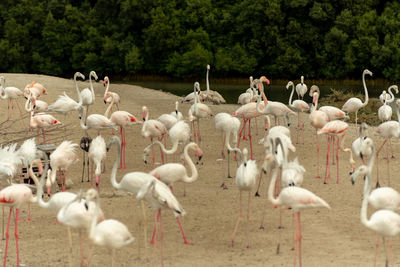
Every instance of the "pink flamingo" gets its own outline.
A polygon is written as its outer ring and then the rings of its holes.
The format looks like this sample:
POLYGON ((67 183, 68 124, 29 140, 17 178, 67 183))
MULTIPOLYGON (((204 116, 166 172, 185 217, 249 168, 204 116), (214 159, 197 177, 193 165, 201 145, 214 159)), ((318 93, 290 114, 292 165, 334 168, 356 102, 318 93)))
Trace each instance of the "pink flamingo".
POLYGON ((31 93, 26 101, 25 106, 25 110, 29 112, 33 111, 32 110, 37 113, 40 112, 45 112, 49 111, 49 105, 44 101, 39 100, 35 99, 32 93, 31 93))
POLYGON ((160 243, 161 266, 164 266, 163 262, 164 246, 163 236, 164 234, 162 223, 161 214, 161 209, 166 208, 172 210, 177 218, 180 215, 184 216, 186 213, 179 202, 172 193, 170 189, 162 182, 155 179, 145 183, 140 189, 136 197, 139 201, 146 197, 146 199, 149 203, 154 211, 156 211, 155 219, 156 231, 159 235, 160 243), (160 225, 157 227, 158 223, 160 225))
POLYGON ((303 96, 306 94, 307 90, 307 86, 304 82, 304 76, 301 76, 300 83, 299 82, 296 86, 296 92, 298 96, 298 99, 303 99, 303 96))
POLYGON ((319 153, 319 141, 317 131, 325 126, 325 124, 329 122, 330 121, 328 116, 325 112, 317 110, 318 105, 319 93, 317 92, 313 92, 310 88, 310 93, 313 98, 312 106, 310 116, 309 114, 310 124, 315 128, 316 132, 317 150, 317 173, 316 178, 320 178, 320 172, 319 153))
MULTIPOLYGON (((126 111, 122 111, 118 110, 112 113, 110 117, 109 116, 110 110, 111 112, 112 107, 115 103, 114 98, 115 100, 114 95, 111 95, 111 100, 110 104, 105 113, 105 117, 109 117, 110 121, 115 125, 120 127, 121 142, 122 148, 122 155, 120 165, 121 170, 126 168, 125 159, 126 139, 125 128, 128 126, 136 124, 141 123, 135 116, 130 113, 126 111)), ((104 98, 104 101, 106 101, 106 98, 104 98)))
MULTIPOLYGON (((360 173, 366 174, 366 178, 364 186, 364 195, 361 207, 361 221, 365 226, 374 231, 383 238, 383 242, 385 243, 385 237, 390 239, 390 250, 392 266, 394 266, 394 260, 392 250, 392 240, 391 238, 395 236, 400 233, 400 216, 393 211, 386 208, 381 210, 379 210, 372 214, 369 220, 367 216, 368 203, 370 199, 371 185, 371 177, 372 169, 375 158, 374 147, 372 143, 372 155, 368 167, 362 166, 353 173, 352 178, 352 182, 354 185, 355 180, 360 173)), ((379 236, 377 236, 376 245, 375 255, 374 260, 374 266, 376 266, 376 258, 378 250, 379 242, 379 236)), ((386 256, 386 266, 388 266, 388 260, 386 256)), ((386 199, 390 196, 384 196, 384 199, 386 199)))
POLYGON ((61 122, 51 115, 44 113, 36 113, 35 115, 33 110, 31 111, 30 122, 30 128, 33 129, 37 129, 39 134, 40 129, 42 132, 43 138, 43 142, 46 143, 45 129, 51 126, 63 124, 61 122))
POLYGON ((304 143, 304 122, 301 123, 301 119, 300 112, 302 112, 306 111, 310 109, 309 105, 304 101, 302 100, 294 100, 292 103, 292 99, 294 91, 294 83, 291 81, 290 80, 286 86, 287 90, 290 87, 292 87, 292 89, 289 100, 289 106, 297 111, 298 120, 297 135, 297 139, 296 144, 300 143, 299 142, 299 129, 302 133, 303 139, 303 145, 304 143))
POLYGON ((274 150, 275 152, 275 159, 277 166, 273 171, 268 191, 268 198, 273 205, 282 205, 287 206, 292 208, 294 212, 296 227, 295 225, 294 252, 294 266, 296 266, 296 256, 298 250, 299 258, 299 266, 302 267, 301 244, 302 236, 301 231, 300 210, 308 208, 321 207, 325 207, 330 209, 330 205, 322 199, 306 189, 295 186, 291 186, 283 188, 278 197, 275 198, 273 192, 278 173, 278 166, 283 164, 285 160, 284 153, 282 147, 282 141, 277 137, 274 150), (278 154, 277 155, 279 146, 281 149, 282 155, 278 154))
MULTIPOLYGON (((184 152, 184 156, 185 162, 189 165, 191 172, 191 176, 188 176, 186 168, 183 164, 175 163, 170 163, 164 164, 156 168, 149 173, 170 187, 171 191, 173 190, 173 183, 180 181, 187 183, 191 183, 197 180, 198 176, 198 172, 192 160, 188 154, 188 150, 191 149, 195 151, 195 155, 201 159, 203 153, 199 146, 196 143, 192 142, 185 146, 184 152)), ((179 223, 184 241, 185 244, 193 244, 193 242, 188 241, 182 227, 180 222, 179 217, 177 217, 178 223, 179 223)), ((153 232, 152 244, 154 242, 155 232, 153 232)))
MULTIPOLYGON (((384 145, 393 137, 398 138, 400 135, 400 111, 399 113, 400 102, 396 100, 396 103, 398 107, 397 111, 398 121, 390 120, 392 121, 387 121, 382 123, 377 127, 376 132, 380 136, 385 138, 385 140, 379 148, 376 153, 377 161, 377 182, 376 186, 378 187, 380 186, 379 179, 379 154, 384 145)), ((390 187, 390 167, 389 169, 390 158, 388 154, 388 149, 386 149, 387 172, 388 176, 388 181, 390 187)))
POLYGON ((364 107, 368 104, 369 97, 368 96, 368 88, 367 90, 365 79, 365 75, 367 74, 371 76, 373 75, 372 72, 367 69, 366 68, 363 72, 362 77, 363 84, 365 95, 365 99, 363 103, 359 98, 357 98, 353 97, 347 100, 344 105, 343 104, 342 110, 349 113, 352 112, 356 113, 355 114, 355 122, 357 126, 357 118, 358 110, 364 107))
MULTIPOLYGON (((240 145, 240 141, 247 122, 249 123, 249 129, 248 134, 250 145, 250 149, 251 159, 253 159, 253 154, 251 136, 251 125, 250 123, 252 118, 255 118, 261 115, 257 110, 257 105, 260 105, 260 98, 259 96, 257 103, 252 102, 247 104, 243 105, 232 114, 232 116, 242 118, 244 122, 244 123, 239 133, 238 141, 237 145, 238 149, 240 145)), ((270 84, 269 80, 264 76, 263 76, 259 78, 261 79, 257 79, 253 81, 253 84, 257 85, 260 89, 262 85, 262 82, 267 82, 265 83, 270 84)), ((264 101, 262 109, 263 108, 268 105, 268 101, 264 94, 263 93, 263 95, 264 101)))
POLYGON ((87 117, 86 116, 86 109, 84 106, 81 111, 79 113, 80 124, 82 129, 86 131, 91 128, 94 129, 98 130, 98 134, 100 134, 100 130, 104 130, 109 129, 111 128, 116 129, 116 125, 112 122, 106 117, 100 114, 92 114, 88 116, 87 117), (84 124, 82 117, 86 118, 86 123, 84 124))
POLYGON ((78 160, 75 153, 76 149, 78 145, 73 143, 70 141, 63 141, 50 155, 50 159, 51 171, 50 175, 51 183, 55 183, 56 179, 56 175, 59 170, 62 172, 62 176, 61 180, 62 184, 62 189, 63 193, 65 190, 66 176, 66 172, 70 165, 74 163, 78 160))
MULTIPOLYGON (((150 137, 151 143, 153 143, 153 139, 157 137, 160 141, 168 132, 168 131, 164 124, 163 125, 160 121, 154 120, 149 120, 149 114, 148 110, 146 106, 142 106, 142 111, 143 125, 141 131, 141 135, 145 138, 146 138, 150 137)), ((154 149, 152 149, 153 153, 153 170, 154 168, 155 160, 154 149)), ((164 157, 162 151, 161 153, 162 159, 162 163, 164 163, 164 157)))
POLYGON ((21 119, 22 117, 22 111, 17 99, 23 96, 23 92, 19 89, 15 87, 5 87, 5 80, 4 76, 0 76, 0 98, 3 99, 7 99, 8 101, 8 120, 10 120, 12 116, 12 112, 14 105, 13 106, 13 101, 15 102, 20 112, 21 119))
MULTIPOLYGON (((91 194, 95 195, 96 205, 89 230, 89 238, 95 245, 104 246, 111 250, 111 266, 114 266, 114 262, 115 250, 132 243, 135 239, 124 224, 118 221, 113 219, 109 219, 98 222, 101 215, 99 196, 97 192, 90 188, 86 194, 91 194)), ((90 260, 89 256, 88 263, 90 260)))
MULTIPOLYGON (((199 122, 201 118, 205 118, 209 116, 212 116, 213 114, 211 110, 206 104, 200 103, 199 102, 199 97, 197 94, 194 101, 194 103, 190 108, 188 112, 189 118, 191 122, 192 127, 194 136, 194 142, 200 143, 201 142, 199 122), (196 131, 195 126, 195 122, 197 122, 197 134, 196 131), (197 136, 197 141, 196 139, 197 136)), ((197 81, 194 84, 194 93, 197 90, 201 91, 200 90, 200 85, 197 81)))
POLYGON ((97 137, 93 139, 89 148, 88 155, 88 157, 92 164, 92 169, 91 186, 93 186, 93 165, 95 165, 95 180, 96 186, 99 192, 100 192, 100 185, 101 165, 105 163, 106 155, 106 144, 102 136, 97 136, 97 137))
POLYGON ((86 109, 85 122, 86 122, 88 114, 89 108, 89 106, 94 104, 95 100, 95 95, 93 87, 92 78, 93 77, 96 81, 98 78, 98 77, 95 71, 90 71, 89 75, 89 79, 90 89, 88 88, 86 88, 79 92, 79 90, 77 90, 78 96, 78 103, 86 107, 86 109))
POLYGON ((119 105, 121 102, 120 97, 117 93, 109 91, 110 80, 109 80, 108 76, 105 76, 103 81, 103 85, 106 86, 105 92, 104 95, 104 99, 105 103, 111 103, 113 99, 116 106, 117 110, 119 110, 119 105))
POLYGON ((27 97, 31 94, 33 94, 34 98, 36 99, 43 94, 47 94, 46 89, 43 85, 34 81, 30 84, 26 85, 25 89, 24 90, 24 94, 25 98, 29 98, 27 97))
POLYGON ((247 248, 250 248, 250 235, 249 230, 250 208, 250 192, 254 187, 256 182, 258 171, 257 166, 255 160, 248 160, 247 157, 248 152, 245 147, 243 150, 243 159, 236 172, 236 185, 238 186, 240 194, 240 211, 239 216, 234 229, 231 239, 231 246, 234 246, 234 241, 239 224, 243 216, 242 213, 242 192, 247 190, 248 194, 247 218, 247 237, 248 243, 247 248))
MULTIPOLYGON (((232 178, 230 171, 230 151, 241 150, 237 149, 231 147, 229 142, 231 134, 233 135, 233 147, 236 147, 238 133, 240 126, 240 121, 238 118, 234 117, 227 113, 222 112, 215 115, 214 119, 216 131, 217 130, 222 132, 222 147, 221 151, 222 161, 226 160, 225 159, 224 149, 227 148, 228 158, 228 178, 232 178)), ((221 186, 224 190, 228 188, 224 182, 224 176, 223 178, 221 186)))
POLYGON ((326 160, 326 164, 325 177, 324 184, 328 183, 327 182, 327 178, 330 178, 330 166, 329 161, 330 143, 334 136, 338 137, 336 152, 337 170, 337 183, 339 183, 339 148, 343 150, 342 144, 344 141, 344 136, 348 128, 348 124, 342 121, 338 120, 334 120, 327 123, 320 129, 317 131, 317 135, 322 134, 327 134, 328 136, 328 144, 326 160), (342 137, 341 141, 340 137, 342 137))

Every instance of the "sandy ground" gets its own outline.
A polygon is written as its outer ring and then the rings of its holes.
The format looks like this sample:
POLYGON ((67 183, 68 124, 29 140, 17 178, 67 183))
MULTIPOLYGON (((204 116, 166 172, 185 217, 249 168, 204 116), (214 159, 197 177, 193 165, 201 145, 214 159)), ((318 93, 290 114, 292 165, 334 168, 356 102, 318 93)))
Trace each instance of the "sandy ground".
MULTIPOLYGON (((195 183, 186 185, 187 197, 183 197, 183 184, 179 183, 174 186, 175 194, 188 214, 182 219, 185 232, 194 245, 185 245, 172 212, 164 210, 163 218, 165 233, 165 266, 291 266, 293 262, 293 233, 292 212, 285 210, 282 216, 284 229, 278 229, 280 211, 272 208, 266 197, 268 180, 264 176, 259 198, 254 197, 255 189, 251 194, 250 233, 251 237, 251 248, 247 248, 245 219, 241 222, 234 247, 229 246, 231 235, 239 213, 239 192, 233 179, 224 179, 230 189, 224 190, 220 188, 223 171, 219 162, 221 145, 221 135, 215 131, 213 117, 201 121, 202 147, 204 154, 203 165, 198 166, 199 178, 195 183), (264 229, 259 229, 261 217, 266 210, 264 229), (277 255, 277 245, 281 245, 277 255)), ((360 211, 363 183, 361 178, 354 186, 350 183, 348 155, 340 154, 340 184, 336 184, 336 164, 332 169, 332 177, 326 185, 321 179, 316 179, 316 150, 314 130, 306 120, 305 143, 296 145, 297 151, 291 158, 298 157, 300 162, 307 170, 303 186, 320 196, 330 204, 331 210, 320 208, 302 211, 303 249, 303 266, 361 266, 372 265, 376 235, 360 223, 360 211)), ((116 219, 126 224, 136 238, 134 243, 117 251, 115 266, 138 266, 159 265, 158 250, 148 243, 145 251, 142 231, 138 225, 141 218, 140 206, 133 195, 113 189, 109 181, 110 172, 116 156, 116 148, 108 151, 106 171, 101 178, 101 204, 106 217, 116 219)), ((68 266, 68 245, 66 228, 55 221, 56 215, 33 204, 32 209, 34 222, 27 222, 27 206, 21 210, 23 221, 19 225, 21 262, 29 266, 68 266)), ((122 98, 121 108, 141 118, 141 109, 144 104, 149 108, 150 118, 156 118, 160 115, 174 110, 174 103, 179 97, 153 90, 129 85, 111 84, 110 90, 117 92, 122 98)), ((49 92, 40 99, 52 103, 64 90, 72 97, 76 97, 73 80, 39 75, 4 74, 8 86, 15 86, 22 89, 33 80, 43 83, 49 92)), ((152 166, 143 164, 141 155, 144 148, 151 142, 140 135, 141 125, 127 129, 127 170, 118 170, 118 180, 126 173, 134 171, 150 171, 152 166)), ((68 126, 68 132, 58 131, 57 145, 66 133, 67 139, 78 143, 84 132, 80 128, 77 112, 66 116, 54 114, 58 119, 68 126)), ((81 183, 82 159, 70 168, 67 175, 75 183, 70 190, 75 192, 91 187, 89 182, 81 183)), ((5 129, 5 124, 1 125, 1 143, 20 138, 21 134, 3 134, 25 130, 29 122, 27 117, 21 122, 15 122, 9 131, 5 129)), ((96 246, 92 251, 91 266, 110 266, 111 259, 108 249, 96 246)), ((103 101, 104 86, 95 82, 96 104, 90 108, 90 113, 104 113, 106 106, 103 101)), ((400 185, 395 174, 400 170, 398 163, 400 155, 396 152, 396 159, 391 163, 392 185, 396 190, 400 185)), ((11 227, 8 263, 14 266, 16 261, 14 231, 11 227)), ((73 232, 74 256, 73 266, 79 266, 79 238, 77 232, 73 232)), ((239 107, 235 105, 210 106, 214 113, 223 112, 231 113, 239 107)), ((153 212, 148 206, 147 211, 148 230, 147 237, 151 237, 154 220, 153 212)), ((345 146, 350 146, 358 131, 353 124, 348 131, 345 146)), ((258 137, 253 124, 253 139, 256 144, 263 134, 263 124, 259 119, 258 137)), ((255 156, 259 167, 263 152, 262 145, 254 145, 255 156)), ((326 138, 321 138, 320 162, 325 163, 326 138)), ((400 264, 398 238, 393 245, 396 265, 400 264)), ((385 254, 381 245, 378 257, 378 266, 384 266, 385 254)), ((382 170, 382 185, 388 185, 384 162, 381 158, 382 170)), ((1 102, 2 120, 6 120, 7 102, 1 102)), ((190 105, 182 104, 179 109, 185 116, 190 105)), ((294 141, 296 120, 292 119, 292 137, 294 141)), ((102 134, 108 141, 112 131, 107 131, 102 134)), ((88 82, 79 82, 80 88, 88 87, 88 82)), ((399 146, 397 140, 393 142, 395 152, 399 146)), ((379 144, 383 141, 374 137, 375 143, 379 144)), ((5 242, 1 240, 1 246, 4 252, 5 242)), ((90 134, 93 138, 97 133, 90 130, 90 134)), ((82 158, 82 151, 78 150, 78 157, 82 158)), ((243 141, 243 146, 249 146, 248 141, 243 141)), ((235 173, 236 162, 231 171, 235 173)), ((302 117, 308 119, 308 113, 302 117)))

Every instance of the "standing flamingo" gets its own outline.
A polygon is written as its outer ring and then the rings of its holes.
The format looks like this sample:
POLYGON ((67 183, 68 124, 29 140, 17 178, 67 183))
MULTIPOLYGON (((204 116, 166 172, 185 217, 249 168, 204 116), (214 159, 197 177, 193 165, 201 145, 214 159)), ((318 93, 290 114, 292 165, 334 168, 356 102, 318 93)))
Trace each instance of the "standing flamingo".
POLYGON ((248 160, 247 157, 248 152, 245 147, 243 150, 243 157, 242 162, 239 166, 236 172, 236 183, 239 189, 240 195, 240 213, 231 238, 231 246, 233 246, 235 237, 240 221, 242 218, 242 191, 247 191, 248 193, 247 219, 247 237, 248 243, 247 248, 250 248, 250 234, 249 230, 250 208, 250 192, 254 187, 256 182, 258 171, 257 166, 255 160, 248 160))
POLYGON ((109 114, 112 109, 112 107, 115 103, 114 98, 115 100, 114 95, 111 95, 111 101, 109 106, 106 111, 104 116, 110 119, 111 123, 115 124, 115 125, 120 127, 120 131, 122 150, 122 155, 120 164, 120 168, 124 169, 126 168, 125 159, 126 139, 125 128, 128 126, 133 125, 139 123, 139 121, 135 116, 130 113, 126 111, 122 111, 118 110, 112 113, 110 117, 109 118, 109 114))
POLYGON ((46 130, 45 129, 51 126, 58 125, 62 123, 56 119, 56 118, 49 114, 43 113, 36 113, 35 115, 33 110, 31 111, 30 122, 30 128, 33 129, 37 129, 39 134, 40 129, 42 132, 43 138, 43 142, 46 143, 46 133, 45 135, 46 130))
MULTIPOLYGON (((328 136, 328 144, 326 160, 326 166, 324 184, 328 183, 327 182, 327 178, 330 178, 330 165, 329 161, 330 143, 332 139, 336 136, 337 138, 336 158, 337 172, 337 182, 339 185, 339 147, 341 150, 345 150, 342 146, 343 141, 344 143, 344 137, 346 132, 349 127, 349 125, 345 122, 339 120, 335 120, 327 123, 320 129, 317 131, 317 135, 322 134, 327 134, 328 136)), ((346 151, 348 151, 347 148, 346 151)), ((334 147, 334 142, 333 145, 334 147)))
POLYGON ((211 90, 210 91, 209 78, 210 65, 208 63, 207 67, 206 76, 206 87, 205 96, 206 94, 205 100, 209 100, 210 101, 214 104, 225 104, 226 102, 226 101, 217 91, 211 90))
POLYGON ((23 92, 19 89, 15 87, 5 87, 5 80, 4 76, 0 76, 0 98, 3 99, 7 99, 8 101, 8 119, 9 121, 12 117, 12 111, 14 107, 13 102, 13 100, 16 104, 20 112, 20 116, 22 117, 22 111, 17 99, 23 96, 23 92))
POLYGON ((292 87, 292 89, 289 100, 289 106, 297 111, 298 119, 297 135, 297 139, 296 144, 298 144, 299 140, 299 130, 302 131, 303 141, 303 145, 304 143, 304 122, 301 123, 301 119, 300 112, 302 113, 305 111, 309 110, 310 107, 309 106, 305 101, 301 100, 294 100, 292 103, 292 99, 295 87, 294 88, 294 83, 291 81, 290 80, 286 86, 287 89, 289 89, 289 87, 292 87))
MULTIPOLYGON (((301 231, 300 210, 308 208, 321 207, 325 207, 330 209, 330 205, 322 199, 306 189, 295 186, 291 186, 283 188, 278 197, 273 197, 273 192, 278 173, 278 168, 274 168, 268 191, 268 198, 273 205, 282 205, 287 206, 292 208, 294 212, 296 227, 295 225, 294 252, 294 266, 296 266, 296 256, 298 250, 299 256, 299 265, 302 266, 301 245, 302 236, 301 231)), ((275 142, 274 155, 275 153, 275 161, 277 162, 278 166, 282 164, 285 159, 281 141, 278 137, 275 142), (279 155, 278 150, 279 146, 281 149, 282 155, 279 155), (282 159, 279 157, 282 156, 282 159)))
MULTIPOLYGON (((397 138, 400 136, 400 113, 399 108, 400 106, 398 101, 396 101, 397 107, 397 113, 398 121, 390 120, 392 121, 387 121, 382 123, 377 127, 376 132, 380 136, 385 138, 385 140, 379 148, 376 153, 377 161, 377 182, 376 186, 378 187, 380 186, 379 179, 379 154, 384 145, 388 142, 387 141, 394 137, 397 138)), ((390 167, 389 169, 390 158, 388 154, 388 147, 386 150, 387 171, 388 179, 388 183, 390 187, 390 167)))
MULTIPOLYGON (((365 226, 374 231, 383 238, 383 242, 385 243, 385 238, 390 238, 390 250, 392 266, 394 266, 394 260, 392 250, 392 242, 391 238, 397 235, 400 231, 400 216, 396 213, 391 210, 387 209, 377 210, 368 220, 367 215, 368 204, 371 190, 371 177, 372 169, 375 158, 375 150, 372 145, 372 154, 366 173, 367 177, 365 181, 364 188, 364 194, 362 203, 361 208, 361 221, 365 226)), ((374 266, 376 266, 376 258, 378 250, 379 241, 379 237, 377 237, 376 247, 374 261, 374 266)), ((352 176, 352 182, 354 185, 355 179, 359 173, 357 170, 352 176)), ((388 260, 386 256, 386 266, 388 266, 388 260)))
POLYGON ((87 182, 89 182, 90 181, 89 176, 90 175, 89 171, 89 167, 90 163, 88 158, 86 161, 86 153, 90 152, 89 151, 90 145, 92 141, 92 139, 90 136, 86 135, 81 138, 79 147, 81 148, 83 152, 82 171, 81 181, 83 184, 83 179, 85 171, 85 165, 87 165, 87 182))
POLYGON ((319 152, 319 141, 317 131, 325 126, 325 124, 329 122, 330 121, 328 116, 325 112, 317 110, 318 104, 319 94, 318 92, 314 92, 312 93, 312 89, 310 89, 310 93, 313 98, 313 100, 310 115, 309 114, 310 124, 315 128, 316 132, 317 152, 317 173, 316 178, 321 178, 320 173, 319 152))
POLYGON ((147 164, 147 162, 146 158, 150 151, 150 147, 152 150, 154 145, 158 145, 162 151, 164 153, 168 155, 174 154, 177 150, 179 144, 183 144, 183 145, 189 141, 190 137, 190 127, 186 122, 182 121, 178 121, 169 131, 168 134, 170 138, 172 145, 171 149, 166 149, 164 145, 160 142, 159 141, 155 141, 145 148, 143 154, 143 159, 146 164, 147 164))
POLYGON ((96 186, 99 192, 100 192, 100 182, 101 168, 102 164, 105 164, 106 154, 106 144, 102 136, 98 136, 92 140, 89 150, 88 155, 88 157, 92 164, 91 186, 93 186, 93 165, 95 165, 95 180, 96 186))
MULTIPOLYGON (((148 110, 146 106, 142 106, 142 113, 143 123, 141 131, 141 135, 145 138, 151 137, 150 138, 151 143, 153 143, 153 138, 157 138, 160 140, 168 133, 167 129, 164 124, 163 125, 160 121, 154 120, 149 120, 149 114, 148 110)), ((154 168, 155 160, 154 149, 152 149, 153 153, 153 170, 154 168)), ((161 153, 162 159, 162 163, 164 163, 164 159, 162 151, 161 153)))
MULTIPOLYGON (((247 122, 248 122, 249 126, 248 136, 249 138, 251 159, 253 159, 253 154, 251 136, 251 119, 255 118, 261 115, 257 110, 257 106, 258 105, 260 105, 260 98, 259 96, 257 103, 252 102, 241 106, 241 107, 234 112, 233 112, 232 116, 242 118, 244 123, 239 133, 238 141, 237 145, 238 149, 240 145, 240 141, 247 122)), ((264 76, 263 76, 259 78, 261 79, 257 79, 253 81, 253 84, 258 86, 260 89, 262 85, 262 82, 267 82, 265 83, 270 84, 269 80, 264 76)), ((264 94, 263 96, 264 100, 263 107, 261 108, 264 108, 268 103, 268 101, 264 94)), ((261 107, 258 108, 259 110, 261 107)))
POLYGON ((178 215, 184 216, 186 213, 179 202, 172 193, 170 189, 165 184, 155 179, 145 183, 140 189, 136 197, 139 201, 146 197, 146 199, 149 203, 154 211, 156 211, 155 220, 156 231, 153 235, 154 237, 157 232, 160 239, 161 247, 160 251, 161 261, 161 266, 164 266, 163 262, 164 246, 163 236, 164 234, 162 223, 161 214, 161 208, 167 208, 173 211, 179 223, 180 223, 178 215))
MULTIPOLYGON (((240 121, 238 118, 234 117, 227 113, 222 112, 215 115, 214 119, 216 131, 217 130, 222 132, 222 147, 221 151, 222 161, 226 160, 225 159, 224 149, 227 148, 228 158, 228 165, 227 178, 233 178, 230 174, 230 152, 237 150, 231 147, 229 142, 231 134, 233 135, 233 147, 235 147, 237 143, 238 133, 240 126, 240 121)), ((223 178, 221 186, 223 189, 227 189, 223 178)))
POLYGON ((116 106, 117 110, 119 110, 119 106, 118 106, 121 102, 120 97, 117 93, 109 91, 109 87, 110 83, 108 76, 105 76, 103 81, 103 85, 106 86, 105 92, 104 93, 104 97, 105 103, 111 103, 113 99, 116 106))
POLYGON ((75 151, 78 146, 70 141, 64 141, 50 154, 50 164, 52 169, 51 171, 50 178, 52 183, 55 183, 56 179, 56 174, 59 169, 62 173, 61 181, 62 185, 62 191, 65 192, 66 176, 66 172, 70 165, 76 162, 77 160, 76 156, 75 151))
POLYGON ((115 250, 132 243, 135 239, 124 224, 118 221, 113 219, 109 219, 98 222, 101 215, 100 210, 100 203, 98 194, 94 189, 89 189, 85 195, 94 195, 96 200, 96 205, 90 226, 89 231, 89 238, 95 245, 104 246, 111 250, 111 266, 114 267, 114 262, 115 250))
POLYGON ((301 81, 296 86, 296 92, 298 96, 298 100, 299 99, 303 100, 303 97, 306 93, 308 89, 306 84, 304 82, 304 76, 301 76, 301 81))
POLYGON ((363 72, 362 77, 363 85, 365 93, 365 99, 363 103, 359 98, 352 97, 354 98, 352 98, 348 99, 345 103, 342 108, 342 110, 348 113, 353 112, 355 113, 355 122, 357 126, 357 118, 358 110, 364 107, 368 104, 368 99, 369 101, 367 86, 366 88, 365 75, 367 74, 371 76, 373 75, 372 72, 367 69, 366 68, 363 72))
POLYGON ((87 109, 84 106, 82 109, 79 113, 80 124, 82 129, 86 131, 91 128, 94 129, 98 130, 99 133, 101 129, 102 130, 109 129, 111 128, 116 129, 116 125, 112 122, 106 117, 100 114, 92 114, 88 116, 86 116, 87 109), (86 121, 85 123, 82 121, 82 117, 86 117, 86 121))
POLYGON ((180 113, 178 109, 179 105, 179 103, 177 100, 175 103, 175 110, 169 114, 173 116, 178 120, 178 121, 183 120, 183 116, 181 112, 180 113))
MULTIPOLYGON (((200 97, 196 96, 194 102, 194 103, 190 108, 188 113, 189 115, 189 119, 191 122, 192 127, 194 136, 194 142, 200 143, 201 141, 200 132, 200 128, 199 123, 201 118, 205 118, 209 116, 212 116, 213 114, 210 108, 206 105, 202 103, 199 103, 199 98, 200 97), (196 134, 195 122, 197 122, 197 132, 196 134), (196 137, 197 135, 197 139, 196 141, 196 137)), ((194 91, 195 93, 197 89, 200 90, 200 85, 197 81, 194 84, 194 91)))
POLYGON ((369 148, 370 147, 366 146, 365 145, 363 149, 363 144, 367 142, 369 143, 373 143, 372 139, 366 136, 365 133, 369 126, 365 123, 364 122, 360 124, 359 133, 359 137, 353 141, 352 146, 353 153, 358 156, 360 156, 364 164, 364 157, 370 157, 372 152, 369 148))
POLYGON ((95 100, 95 95, 92 82, 92 77, 96 79, 97 81, 98 77, 95 71, 92 71, 89 73, 89 77, 90 89, 88 88, 83 89, 80 93, 78 89, 78 102, 82 105, 86 107, 86 109, 85 122, 86 122, 88 114, 89 108, 89 106, 94 104, 95 100))
MULTIPOLYGON (((378 110, 378 115, 379 119, 383 122, 390 120, 391 120, 392 112, 392 107, 389 105, 388 104, 393 102, 395 98, 394 97, 393 92, 390 90, 394 89, 398 94, 398 87, 395 85, 391 85, 388 90, 390 95, 389 99, 388 99, 386 91, 382 91, 384 92, 381 94, 385 95, 382 97, 383 103, 383 104, 378 110)), ((391 141, 391 139, 389 139, 389 147, 392 155, 390 156, 393 158, 394 158, 392 146, 391 141)))

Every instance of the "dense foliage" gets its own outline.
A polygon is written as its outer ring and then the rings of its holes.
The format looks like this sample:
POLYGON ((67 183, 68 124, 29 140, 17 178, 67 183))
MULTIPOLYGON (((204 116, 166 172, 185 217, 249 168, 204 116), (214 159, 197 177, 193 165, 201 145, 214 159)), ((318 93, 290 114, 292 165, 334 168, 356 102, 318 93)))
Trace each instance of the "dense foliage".
POLYGON ((212 64, 214 77, 229 77, 265 74, 271 77, 287 78, 298 77, 300 73, 310 78, 330 78, 359 77, 362 69, 369 68, 378 76, 393 80, 400 78, 400 3, 396 1, 358 0, 317 0, 247 0, 239 1, 211 0, 41 0, 1 0, 0 5, 0 72, 25 72, 67 76, 77 70, 87 72, 94 69, 100 74, 150 74, 185 77, 203 76, 205 65, 212 64))

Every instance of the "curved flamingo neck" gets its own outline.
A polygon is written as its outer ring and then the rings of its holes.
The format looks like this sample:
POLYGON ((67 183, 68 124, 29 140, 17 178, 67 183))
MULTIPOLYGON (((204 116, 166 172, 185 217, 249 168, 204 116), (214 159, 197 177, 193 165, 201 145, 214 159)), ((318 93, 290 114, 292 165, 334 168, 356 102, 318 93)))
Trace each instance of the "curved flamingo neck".
POLYGON ((364 107, 365 106, 368 104, 369 96, 368 97, 368 92, 365 80, 365 73, 363 73, 363 85, 365 93, 365 99, 362 106, 364 107))
POLYGON ((88 130, 88 129, 87 125, 85 125, 82 119, 82 117, 85 117, 86 119, 86 108, 83 108, 82 115, 79 117, 80 121, 81 128, 84 130, 88 130))
POLYGON ((121 183, 118 183, 116 179, 117 171, 120 162, 121 152, 121 146, 120 142, 116 141, 113 141, 109 144, 113 144, 116 143, 117 145, 117 154, 116 159, 113 166, 110 177, 111 184, 112 184, 114 188, 119 189, 121 189, 121 183))
POLYGON ((110 82, 108 76, 107 78, 107 82, 105 91, 104 95, 106 95, 107 91, 108 93, 110 82))
POLYGON ((189 166, 191 171, 191 175, 192 176, 188 177, 186 172, 185 175, 182 180, 184 181, 182 182, 190 183, 196 181, 198 177, 198 172, 191 158, 188 153, 189 148, 190 148, 197 145, 193 143, 189 143, 191 144, 186 145, 184 149, 184 158, 186 162, 189 166))
POLYGON ((206 77, 206 88, 208 94, 210 92, 209 79, 209 68, 207 68, 206 77))
POLYGON ((78 74, 76 72, 74 75, 74 82, 78 97, 78 102, 81 106, 82 104, 82 99, 79 88, 78 89, 77 78, 78 74))
MULTIPOLYGON (((391 99, 385 101, 385 102, 390 103, 392 103, 394 100, 394 95, 392 91, 392 89, 396 89, 395 88, 394 86, 390 86, 388 90, 389 93, 391 97, 391 99)), ((399 90, 396 90, 396 94, 398 91, 399 90)))
POLYGON ((292 83, 289 85, 293 88, 292 89, 289 100, 289 106, 293 107, 292 97, 293 97, 294 92, 295 88, 293 83, 292 83))
POLYGON ((152 146, 156 145, 160 146, 160 147, 164 153, 168 154, 172 154, 176 152, 179 144, 178 143, 180 142, 176 141, 174 142, 172 148, 168 150, 168 149, 165 148, 164 144, 158 141, 156 141, 154 142, 145 148, 146 151, 149 151, 152 146))
POLYGON ((109 118, 112 108, 115 102, 114 96, 111 94, 110 97, 111 97, 111 101, 106 111, 105 112, 104 116, 107 118, 109 118))
POLYGON ((273 193, 275 186, 275 185, 279 170, 279 167, 275 167, 273 170, 272 175, 268 189, 268 198, 270 202, 274 205, 279 205, 281 204, 278 198, 274 198, 274 193, 273 193))
POLYGON ((93 86, 91 76, 92 78, 93 73, 92 75, 92 71, 89 76, 90 89, 92 94, 92 100, 93 104, 95 100, 95 95, 93 86))

